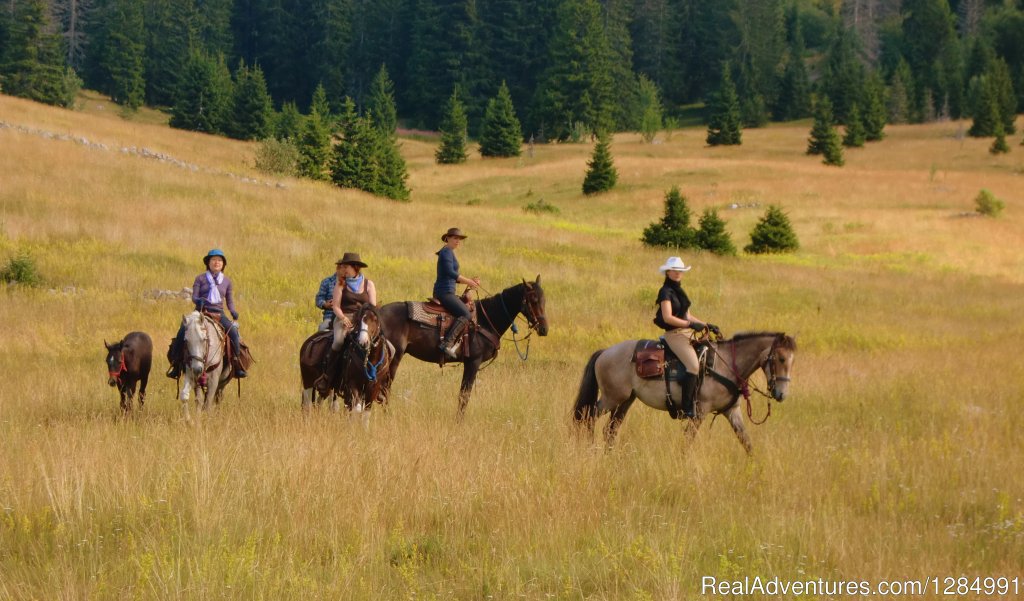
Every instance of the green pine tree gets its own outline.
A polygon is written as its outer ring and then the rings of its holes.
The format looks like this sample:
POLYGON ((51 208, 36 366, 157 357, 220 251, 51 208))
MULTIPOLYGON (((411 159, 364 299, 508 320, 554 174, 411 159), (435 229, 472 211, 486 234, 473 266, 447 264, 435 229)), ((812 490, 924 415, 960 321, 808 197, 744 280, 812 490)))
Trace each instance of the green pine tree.
POLYGON ((310 114, 315 110, 318 114, 324 127, 332 134, 337 131, 337 125, 335 117, 330 105, 326 89, 321 82, 314 90, 310 105, 310 114))
POLYGON ((805 118, 811 114, 811 102, 809 78, 804 60, 805 44, 796 5, 791 5, 787 19, 789 29, 790 42, 788 50, 785 56, 785 66, 780 87, 780 92, 774 113, 777 119, 785 121, 805 118))
POLYGON ((908 123, 911 119, 911 113, 910 100, 914 94, 913 78, 908 63, 901 59, 891 78, 887 109, 889 122, 896 124, 908 123))
POLYGON ((275 120, 274 137, 280 140, 297 140, 304 129, 304 118, 297 107, 296 102, 285 102, 275 120))
POLYGON ((375 194, 396 200, 407 201, 410 197, 410 191, 407 186, 408 174, 405 159, 401 156, 397 139, 378 134, 379 138, 378 143, 377 160, 380 166, 380 176, 374 189, 369 190, 375 194))
POLYGON ((335 145, 332 169, 332 180, 335 185, 344 188, 351 188, 369 191, 377 189, 381 178, 379 160, 380 132, 370 124, 369 120, 356 114, 354 103, 350 98, 346 98, 341 116, 342 122, 342 134, 340 142, 335 145))
POLYGON ((441 137, 441 143, 435 154, 435 161, 440 164, 456 164, 465 162, 467 158, 467 119, 463 105, 458 95, 458 89, 456 86, 447 102, 444 116, 442 120, 440 129, 441 137))
POLYGON ((734 255, 738 252, 725 226, 725 221, 721 219, 715 209, 707 208, 699 220, 699 228, 695 236, 696 247, 721 255, 734 255))
POLYGON ((485 157, 511 157, 521 155, 522 133, 520 123, 515 113, 508 87, 503 80, 496 97, 488 102, 481 131, 480 142, 480 154, 485 157))
POLYGON ((842 145, 848 147, 863 147, 866 140, 866 132, 859 108, 857 104, 853 104, 850 108, 848 114, 845 134, 842 140, 842 145))
POLYGON ((810 155, 823 155, 823 162, 827 165, 841 166, 843 163, 842 148, 838 134, 833 125, 834 121, 831 104, 827 97, 823 97, 818 100, 815 109, 815 115, 806 153, 810 155))
POLYGON ((799 248, 798 240, 787 215, 782 211, 781 207, 772 205, 768 207, 765 214, 754 227, 750 235, 751 241, 744 249, 745 253, 758 254, 792 252, 799 248))
POLYGON ((144 63, 145 55, 145 31, 143 21, 142 4, 134 0, 112 0, 104 12, 106 19, 106 36, 105 43, 100 55, 100 64, 105 72, 106 90, 113 101, 131 111, 137 110, 143 103, 145 96, 144 63))
POLYGON ((866 141, 877 141, 884 138, 884 129, 887 122, 887 114, 884 101, 884 85, 879 75, 873 72, 868 78, 865 90, 865 97, 866 107, 863 117, 866 141))
POLYGON ((298 140, 297 147, 299 154, 298 168, 302 176, 317 180, 328 180, 328 169, 332 151, 331 132, 320 115, 318 110, 314 105, 310 114, 305 120, 305 125, 302 133, 298 140))
POLYGON ((244 140, 262 139, 270 135, 273 110, 263 73, 258 64, 250 69, 241 60, 236 71, 233 93, 231 116, 227 124, 226 133, 233 138, 244 140))
POLYGON ((366 104, 367 113, 373 116, 373 124, 386 136, 394 136, 397 128, 397 113, 394 95, 394 85, 389 76, 386 66, 382 64, 380 69, 371 83, 369 95, 366 104))
POLYGON ((588 169, 582 187, 583 194, 589 195, 609 191, 614 187, 617 181, 617 174, 610 151, 610 145, 611 139, 609 135, 603 133, 598 139, 591 159, 588 163, 588 169))
POLYGON ((579 123, 588 130, 595 133, 612 132, 615 124, 615 78, 613 74, 614 53, 608 42, 601 4, 596 0, 565 0, 558 4, 555 26, 548 47, 547 68, 539 81, 534 101, 537 113, 534 119, 541 131, 542 137, 561 141, 570 140, 574 124, 579 123))
POLYGON ((645 75, 641 74, 638 78, 638 91, 640 115, 639 127, 642 139, 647 143, 652 143, 657 133, 662 127, 663 110, 657 85, 645 75))
POLYGON ((230 107, 231 101, 230 72, 225 83, 223 59, 217 60, 195 50, 190 55, 179 84, 177 94, 169 125, 176 128, 209 133, 220 133, 226 120, 225 116, 230 107))
POLYGON ((145 68, 146 102, 149 106, 169 107, 174 105, 178 81, 185 68, 188 59, 190 44, 196 36, 196 10, 194 0, 149 0, 143 5, 146 35, 145 40, 145 68))
POLYGON ((997 124, 1002 124, 1002 116, 1000 112, 999 102, 993 90, 992 79, 990 73, 972 78, 969 87, 970 102, 973 119, 968 135, 975 137, 987 137, 995 135, 997 124))
POLYGON ((681 195, 678 186, 674 186, 665 196, 665 213, 660 221, 649 225, 644 231, 641 240, 645 245, 685 249, 693 247, 696 243, 696 233, 690 226, 691 214, 685 197, 681 195))
POLYGON ((1001 57, 995 60, 990 76, 991 92, 997 101, 998 115, 1002 122, 1004 134, 1012 134, 1016 132, 1015 123, 1017 112, 1017 98, 1014 91, 1014 86, 1007 63, 1001 57))
MULTIPOLYGON (((81 82, 65 63, 61 40, 58 34, 48 33, 51 27, 46 3, 41 0, 23 0, 14 3, 7 22, 5 48, 0 46, 0 89, 3 93, 49 104, 68 107, 73 106, 75 93, 81 82)), ((9 10, 6 6, 1 10, 9 10)))
POLYGON ((722 74, 720 86, 709 108, 710 115, 706 142, 711 146, 722 145, 741 145, 740 111, 739 102, 735 87, 732 82, 729 64, 724 64, 722 70, 722 74))
POLYGON ((995 139, 989 149, 989 152, 994 155, 1008 153, 1010 150, 1006 140, 1006 135, 1005 130, 1001 121, 997 121, 995 129, 995 139))

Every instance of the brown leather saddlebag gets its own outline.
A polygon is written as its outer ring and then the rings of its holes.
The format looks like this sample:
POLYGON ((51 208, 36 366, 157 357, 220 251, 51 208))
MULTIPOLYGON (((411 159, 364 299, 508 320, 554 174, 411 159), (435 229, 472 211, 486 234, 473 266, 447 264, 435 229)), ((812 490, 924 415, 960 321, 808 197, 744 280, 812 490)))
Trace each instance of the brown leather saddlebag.
POLYGON ((641 341, 636 348, 634 355, 635 368, 638 376, 642 378, 649 378, 660 377, 664 374, 665 362, 665 352, 663 348, 651 341, 641 341))

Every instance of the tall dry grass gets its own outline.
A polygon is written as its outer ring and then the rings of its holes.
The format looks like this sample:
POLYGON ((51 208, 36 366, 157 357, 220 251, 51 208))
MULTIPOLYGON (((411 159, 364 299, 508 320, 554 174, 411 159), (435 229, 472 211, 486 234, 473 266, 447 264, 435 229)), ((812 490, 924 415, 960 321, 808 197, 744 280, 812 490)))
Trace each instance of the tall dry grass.
POLYGON ((1021 366, 1024 208, 1020 156, 992 158, 984 140, 956 140, 957 124, 890 128, 887 141, 847 154, 847 168, 828 168, 802 154, 807 128, 803 124, 748 131, 738 149, 703 149, 701 131, 685 130, 665 144, 645 145, 625 134, 612 144, 621 184, 611 194, 585 199, 579 191, 589 146, 537 146, 533 157, 436 167, 428 143, 404 140, 415 199, 406 205, 293 179, 274 187, 247 183, 222 172, 251 176, 253 146, 105 116, 60 111, 0 96, 0 121, 148 148, 210 168, 197 174, 174 165, 0 129, 0 260, 28 251, 47 282, 41 287, 0 290, 0 598, 691 599, 701 597, 701 577, 875 580, 969 575, 1024 577, 1024 483, 1020 475, 1024 370, 1021 366), (678 183, 695 213, 717 206, 739 244, 769 202, 787 209, 803 245, 796 255, 764 258, 687 255, 696 266, 684 282, 699 315, 732 331, 769 328, 797 334, 800 346, 790 397, 764 426, 751 427, 756 454, 749 459, 721 419, 686 445, 680 424, 639 405, 629 414, 613 453, 572 434, 568 416, 583 365, 593 350, 627 338, 656 335, 650 320, 664 252, 640 247, 640 231, 661 214, 664 190, 678 183), (440 233, 455 224, 470 234, 459 261, 492 292, 541 273, 552 330, 521 363, 508 342, 498 361, 481 375, 463 423, 454 419, 459 370, 405 361, 388 412, 375 411, 369 429, 323 410, 304 420, 299 411, 297 346, 316 326, 313 293, 342 251, 360 251, 385 303, 428 294, 440 233), (182 424, 173 386, 157 361, 145 414, 123 421, 103 370, 101 344, 136 329, 151 333, 161 354, 188 302, 149 300, 146 291, 186 287, 211 246, 224 248, 239 295, 242 330, 259 360, 239 399, 231 389, 220 409, 194 426, 182 424), (1001 219, 957 219, 983 186, 1007 201, 1001 219), (561 208, 556 216, 529 215, 521 207, 540 198, 561 208), (762 207, 727 210, 730 202, 762 207))

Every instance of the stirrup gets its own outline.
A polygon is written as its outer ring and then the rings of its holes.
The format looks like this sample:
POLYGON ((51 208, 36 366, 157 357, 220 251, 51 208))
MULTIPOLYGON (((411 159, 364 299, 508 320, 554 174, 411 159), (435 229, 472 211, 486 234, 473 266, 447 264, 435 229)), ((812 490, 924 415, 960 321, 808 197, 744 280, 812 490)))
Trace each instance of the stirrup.
POLYGON ((181 371, 177 365, 172 365, 165 374, 165 376, 171 379, 175 379, 175 380, 179 379, 181 375, 181 371))

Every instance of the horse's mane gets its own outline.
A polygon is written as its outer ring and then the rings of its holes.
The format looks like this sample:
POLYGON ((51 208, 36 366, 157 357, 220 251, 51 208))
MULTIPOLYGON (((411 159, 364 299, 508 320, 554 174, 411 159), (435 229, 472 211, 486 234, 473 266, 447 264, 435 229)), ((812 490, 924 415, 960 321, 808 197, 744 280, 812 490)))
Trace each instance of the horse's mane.
POLYGON ((786 350, 796 351, 796 343, 795 338, 784 333, 778 332, 757 331, 755 332, 741 332, 737 333, 731 338, 724 342, 734 342, 753 338, 766 337, 774 337, 779 339, 778 347, 786 350))

